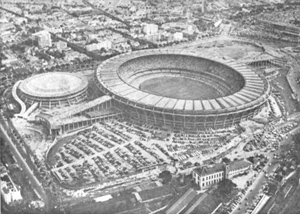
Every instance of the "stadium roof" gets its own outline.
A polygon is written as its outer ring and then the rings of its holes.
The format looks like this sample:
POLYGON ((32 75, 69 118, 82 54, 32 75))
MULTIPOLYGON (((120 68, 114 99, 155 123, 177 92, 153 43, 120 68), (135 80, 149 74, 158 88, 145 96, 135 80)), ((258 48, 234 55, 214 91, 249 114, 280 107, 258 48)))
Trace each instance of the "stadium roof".
POLYGON ((255 105, 265 99, 270 91, 269 84, 254 72, 242 64, 229 59, 217 58, 216 56, 205 53, 191 51, 184 49, 156 49, 154 50, 138 51, 116 56, 106 61, 97 68, 96 76, 101 87, 106 93, 112 95, 114 99, 124 99, 130 101, 146 108, 151 108, 155 107, 157 109, 173 111, 197 112, 199 114, 209 111, 210 112, 224 112, 245 106, 255 105), (153 94, 143 91, 127 82, 121 79, 119 72, 120 66, 130 60, 140 57, 155 55, 171 55, 180 55, 197 57, 208 60, 217 64, 229 67, 242 75, 245 81, 245 84, 243 88, 235 93, 224 97, 206 100, 195 100, 170 98, 153 94))
POLYGON ((52 98, 66 96, 76 93, 86 88, 89 82, 82 76, 77 75, 72 73, 60 72, 49 72, 51 73, 46 73, 35 75, 31 77, 26 79, 20 84, 19 89, 24 93, 32 96, 39 97, 47 97, 52 98))

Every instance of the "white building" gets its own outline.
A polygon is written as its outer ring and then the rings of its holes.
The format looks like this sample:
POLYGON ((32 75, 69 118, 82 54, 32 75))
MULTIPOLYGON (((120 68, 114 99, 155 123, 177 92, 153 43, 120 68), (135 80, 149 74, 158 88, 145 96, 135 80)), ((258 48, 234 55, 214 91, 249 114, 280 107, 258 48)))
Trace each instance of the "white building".
POLYGON ((161 35, 159 32, 158 34, 148 35, 144 37, 147 39, 147 40, 155 43, 161 40, 161 35))
POLYGON ((43 23, 41 24, 44 29, 49 32, 57 34, 55 33, 62 33, 62 28, 58 26, 54 26, 54 25, 47 22, 48 23, 43 23))
POLYGON ((196 31, 195 30, 196 27, 192 25, 188 25, 185 31, 187 34, 192 34, 196 31))
POLYGON ((179 41, 183 40, 183 33, 181 32, 176 32, 175 34, 174 32, 173 38, 175 41, 179 41))
POLYGON ((215 184, 219 183, 221 181, 226 178, 229 179, 241 174, 249 170, 252 164, 250 162, 242 160, 238 160, 229 163, 227 165, 222 163, 214 165, 213 167, 209 167, 205 166, 195 169, 192 173, 192 176, 196 184, 199 185, 200 189, 203 189, 208 188, 215 184))
POLYGON ((43 48, 47 47, 51 47, 52 46, 52 42, 51 35, 48 31, 44 30, 34 34, 37 38, 39 47, 43 48))
POLYGON ((7 173, 3 173, 2 175, 1 173, 1 194, 4 200, 7 204, 11 204, 10 203, 22 200, 21 191, 20 192, 20 187, 15 185, 8 174, 7 173))
POLYGON ((88 33, 87 36, 87 38, 89 42, 93 40, 98 38, 98 35, 93 33, 88 33))
POLYGON ((59 52, 60 51, 61 52, 67 48, 67 43, 63 41, 58 41, 56 44, 56 46, 59 52))
POLYGON ((26 18, 20 17, 16 17, 15 19, 15 23, 19 25, 24 24, 22 23, 27 23, 28 22, 26 18))
POLYGON ((196 7, 197 7, 201 8, 201 12, 204 13, 205 11, 205 0, 195 0, 193 4, 195 8, 196 7))
POLYGON ((107 50, 111 49, 112 47, 112 42, 107 40, 99 43, 95 43, 88 45, 86 45, 86 50, 88 51, 101 50, 99 49, 103 48, 107 50))
POLYGON ((143 28, 143 32, 147 35, 157 34, 158 30, 158 25, 152 24, 146 24, 143 28))

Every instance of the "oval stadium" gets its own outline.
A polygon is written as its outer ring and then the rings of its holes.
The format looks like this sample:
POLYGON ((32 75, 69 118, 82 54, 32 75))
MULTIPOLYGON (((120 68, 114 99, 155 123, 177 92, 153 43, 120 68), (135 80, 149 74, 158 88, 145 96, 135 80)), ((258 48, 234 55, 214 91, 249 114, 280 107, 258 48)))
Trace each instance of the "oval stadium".
POLYGON ((44 108, 51 108, 59 106, 67 106, 78 103, 86 99, 87 93, 88 81, 83 77, 72 73, 60 72, 53 72, 49 73, 45 73, 36 75, 26 79, 22 81, 18 88, 17 92, 20 97, 27 105, 31 105, 38 102, 39 107, 44 108))
POLYGON ((116 56, 105 61, 97 68, 96 73, 97 85, 101 91, 113 98, 115 106, 123 110, 126 118, 133 122, 172 128, 176 130, 200 130, 225 128, 237 124, 241 121, 252 117, 262 109, 270 93, 270 87, 267 81, 254 72, 249 69, 244 65, 228 59, 221 58, 216 58, 215 56, 181 49, 167 50, 162 50, 155 50, 139 51, 116 56))

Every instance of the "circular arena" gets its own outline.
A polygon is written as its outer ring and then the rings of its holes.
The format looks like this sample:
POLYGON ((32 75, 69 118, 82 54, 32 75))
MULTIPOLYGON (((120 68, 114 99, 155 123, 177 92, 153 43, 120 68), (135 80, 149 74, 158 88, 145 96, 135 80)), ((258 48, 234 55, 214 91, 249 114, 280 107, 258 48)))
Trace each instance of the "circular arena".
POLYGON ((231 60, 222 58, 221 59, 209 54, 179 49, 169 50, 153 50, 141 51, 120 55, 107 60, 98 67, 96 73, 97 85, 104 93, 109 95, 113 98, 115 106, 123 110, 125 116, 133 122, 139 123, 173 128, 177 130, 195 130, 218 129, 231 126, 252 117, 259 112, 267 100, 270 93, 270 87, 267 81, 243 65, 231 60))
POLYGON ((60 72, 53 72, 49 73, 45 73, 36 75, 26 79, 19 85, 17 93, 20 97, 27 105, 31 105, 38 102, 39 107, 44 108, 51 108, 59 106, 67 106, 78 103, 86 99, 87 93, 88 81, 83 77, 72 73, 60 72))

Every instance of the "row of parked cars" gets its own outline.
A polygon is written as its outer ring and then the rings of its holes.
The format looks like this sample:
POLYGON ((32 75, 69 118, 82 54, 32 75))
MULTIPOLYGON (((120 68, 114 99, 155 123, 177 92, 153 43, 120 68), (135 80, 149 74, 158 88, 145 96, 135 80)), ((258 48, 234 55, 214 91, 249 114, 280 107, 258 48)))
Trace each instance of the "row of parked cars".
POLYGON ((246 212, 246 214, 252 214, 254 210, 257 206, 258 204, 262 199, 264 195, 265 194, 261 193, 257 195, 254 200, 250 205, 248 205, 246 212))

